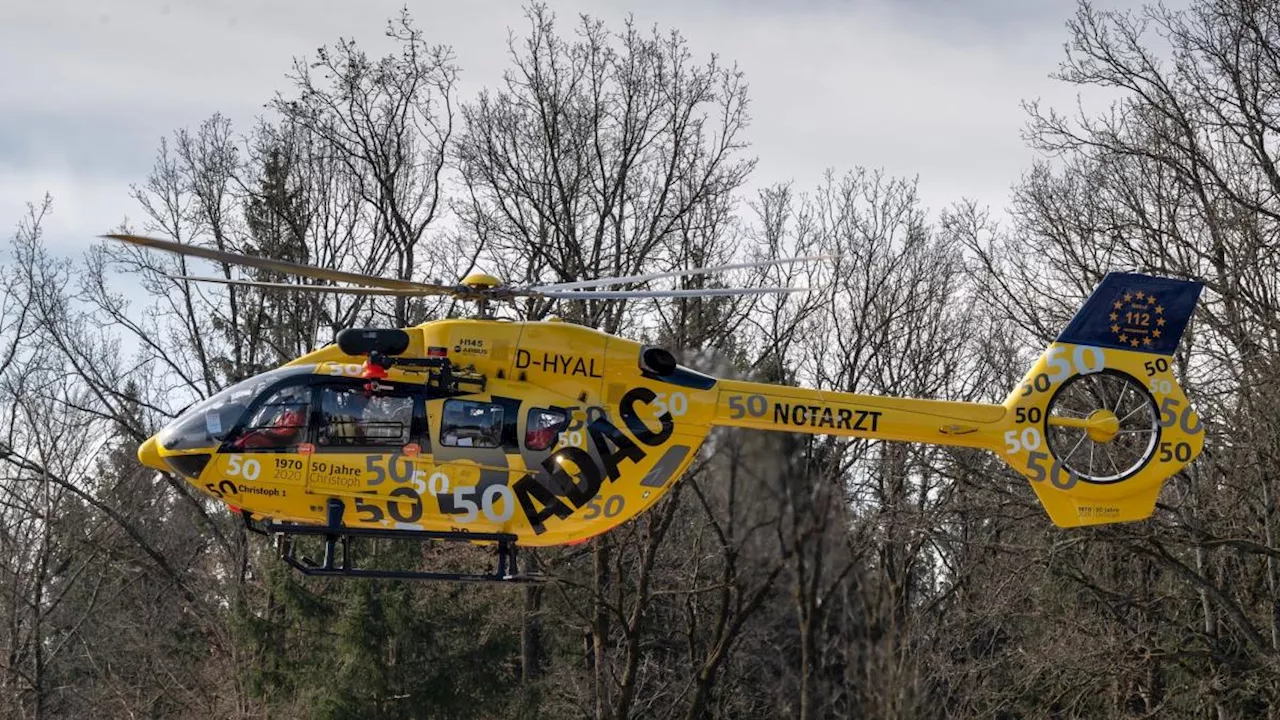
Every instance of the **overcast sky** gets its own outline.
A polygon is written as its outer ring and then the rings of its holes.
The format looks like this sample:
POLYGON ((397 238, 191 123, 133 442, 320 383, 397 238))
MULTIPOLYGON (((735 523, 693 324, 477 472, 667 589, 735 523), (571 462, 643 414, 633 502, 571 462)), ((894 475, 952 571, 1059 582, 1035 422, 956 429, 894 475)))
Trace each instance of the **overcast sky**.
MULTIPOLYGON (((629 11, 643 24, 679 28, 700 56, 714 52, 741 65, 750 84, 753 120, 749 138, 759 162, 752 184, 793 179, 801 189, 816 184, 827 167, 842 171, 859 165, 920 179, 923 198, 934 210, 965 196, 1002 210, 1012 186, 1034 158, 1019 136, 1026 117, 1019 103, 1037 97, 1065 109, 1075 102, 1075 90, 1048 78, 1061 59, 1074 0, 604 0, 549 0, 564 29, 583 11, 615 24, 629 11)), ((283 88, 291 59, 344 36, 354 38, 373 54, 383 49, 385 20, 396 14, 403 0, 112 0, 7 0, 0 5, 0 216, 7 237, 27 202, 53 192, 56 212, 47 227, 49 238, 65 248, 78 246, 140 212, 128 195, 129 183, 141 182, 151 167, 160 138, 221 111, 245 131, 275 90, 283 88)), ((478 87, 496 84, 505 65, 507 32, 526 28, 518 0, 411 0, 408 8, 433 42, 452 44, 463 71, 461 97, 467 100, 478 87)), ((1138 6, 1136 0, 1098 0, 1099 7, 1138 6)))

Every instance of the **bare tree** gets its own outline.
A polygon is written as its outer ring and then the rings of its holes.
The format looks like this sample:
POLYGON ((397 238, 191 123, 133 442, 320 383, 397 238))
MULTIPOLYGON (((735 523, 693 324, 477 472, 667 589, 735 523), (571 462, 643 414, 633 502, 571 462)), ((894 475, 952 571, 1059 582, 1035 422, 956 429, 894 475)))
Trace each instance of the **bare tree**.
MULTIPOLYGON (((1206 454, 1194 467, 1168 484, 1155 519, 1146 523, 1081 534, 1068 549, 1048 550, 1042 561, 1060 592, 1088 594, 1111 626, 1096 636, 1116 638, 1077 666, 1114 665, 1117 675, 1106 693, 1091 693, 1082 673, 1049 683, 1064 704, 1103 712, 1212 714, 1221 717, 1274 711, 1277 685, 1269 668, 1280 644, 1280 568, 1276 555, 1275 413, 1276 293, 1277 182, 1274 165, 1277 101, 1275 49, 1280 42, 1274 9, 1266 4, 1226 1, 1195 3, 1183 10, 1152 6, 1135 13, 1102 11, 1082 2, 1068 26, 1070 41, 1058 78, 1083 90, 1112 92, 1120 96, 1109 112, 1069 116, 1031 104, 1028 136, 1034 147, 1054 157, 1033 169, 1015 197, 1016 229, 1005 241, 973 249, 986 274, 984 297, 1007 312, 1009 320, 1044 341, 1064 321, 1067 310, 1105 271, 1127 269, 1203 279, 1207 288, 1186 344, 1175 360, 1210 434, 1206 454)), ((1063 651, 1061 668, 1074 666, 1063 651)))
MULTIPOLYGON (((427 278, 442 266, 437 252, 421 246, 444 205, 442 179, 454 130, 454 94, 458 71, 450 47, 429 44, 406 9, 388 23, 387 35, 397 43, 399 53, 371 60, 354 40, 342 40, 335 46, 318 48, 316 61, 297 60, 289 77, 297 89, 296 98, 279 94, 272 104, 287 124, 307 134, 319 159, 340 164, 362 203, 367 246, 358 250, 368 256, 368 269, 375 275, 385 268, 398 279, 427 278)), ((421 321, 422 315, 411 313, 407 298, 397 298, 392 318, 398 327, 421 321)))
MULTIPOLYGON (((476 101, 462 106, 466 127, 459 140, 458 155, 467 195, 457 208, 467 228, 483 241, 485 250, 509 276, 561 281, 634 274, 671 260, 683 237, 729 201, 755 163, 739 157, 748 121, 746 90, 740 71, 723 67, 715 57, 699 65, 677 31, 644 33, 629 19, 619 34, 611 33, 601 21, 583 16, 575 40, 567 40, 556 32, 554 15, 541 3, 528 10, 529 34, 509 42, 512 65, 499 91, 482 91, 476 101)), ((610 301, 589 304, 577 312, 584 323, 614 331, 622 327, 626 303, 610 301)), ((549 308, 533 305, 526 311, 538 318, 549 308)))

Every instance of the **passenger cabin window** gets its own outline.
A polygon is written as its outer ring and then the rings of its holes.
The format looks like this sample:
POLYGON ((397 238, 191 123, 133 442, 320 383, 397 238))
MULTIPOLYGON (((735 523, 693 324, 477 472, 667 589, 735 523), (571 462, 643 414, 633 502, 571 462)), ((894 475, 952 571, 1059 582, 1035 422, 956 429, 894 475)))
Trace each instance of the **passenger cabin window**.
POLYGON ((503 427, 503 407, 497 404, 464 400, 449 399, 444 402, 440 434, 442 445, 456 447, 496 448, 500 446, 503 427))
POLYGON ((275 391, 259 406, 246 423, 239 437, 231 442, 233 448, 245 451, 287 448, 296 446, 306 441, 311 399, 311 388, 305 385, 295 385, 275 391))
POLYGON ((533 408, 529 411, 526 425, 525 442, 526 449, 534 451, 541 451, 549 449, 555 444, 560 430, 568 423, 568 415, 564 411, 539 408, 533 408))
POLYGON ((319 444, 326 446, 403 446, 410 442, 413 417, 413 400, 412 396, 368 395, 362 387, 342 387, 326 386, 321 389, 321 418, 319 444))

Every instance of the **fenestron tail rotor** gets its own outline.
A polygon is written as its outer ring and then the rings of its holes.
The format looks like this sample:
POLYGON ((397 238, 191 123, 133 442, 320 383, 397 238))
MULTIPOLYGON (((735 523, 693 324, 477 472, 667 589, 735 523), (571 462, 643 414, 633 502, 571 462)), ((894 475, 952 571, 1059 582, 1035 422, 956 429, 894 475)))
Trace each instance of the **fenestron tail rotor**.
POLYGON ((130 234, 108 234, 103 237, 144 247, 230 264, 267 270, 346 285, 280 283, 228 278, 176 275, 170 277, 186 281, 285 290, 379 296, 411 297, 441 295, 486 303, 491 300, 511 300, 519 297, 581 300, 739 296, 808 292, 809 288, 785 287, 681 289, 669 290, 598 290, 586 288, 646 283, 655 280, 816 261, 836 258, 835 254, 773 259, 645 274, 519 287, 507 286, 489 275, 473 274, 455 286, 386 278, 261 257, 130 234))

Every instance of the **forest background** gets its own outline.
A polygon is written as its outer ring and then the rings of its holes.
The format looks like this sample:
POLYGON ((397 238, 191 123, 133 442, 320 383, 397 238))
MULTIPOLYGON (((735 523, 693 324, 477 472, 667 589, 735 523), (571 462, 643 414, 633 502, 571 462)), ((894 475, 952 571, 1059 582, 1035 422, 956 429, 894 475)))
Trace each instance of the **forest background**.
MULTIPOLYGON (((835 169, 811 185, 754 178, 749 81, 729 59, 696 56, 676 29, 561 18, 535 4, 512 38, 503 83, 460 98, 453 52, 405 12, 387 23, 396 51, 376 57, 343 39, 295 62, 258 122, 242 129, 220 114, 163 140, 150 175, 137 179, 128 229, 236 251, 407 279, 454 279, 477 267, 513 283, 563 281, 813 252, 840 253, 837 263, 729 275, 717 283, 806 285, 823 291, 779 298, 523 304, 513 311, 533 320, 550 314, 671 347, 689 364, 714 372, 858 392, 1000 402, 1105 273, 1116 268, 1205 280, 1206 290, 1175 364, 1209 432, 1204 456, 1165 486, 1155 517, 1140 523, 1068 531, 1052 527, 1023 479, 987 453, 831 438, 725 431, 654 511, 586 545, 524 554, 550 582, 519 587, 301 578, 211 499, 137 464, 135 447, 192 401, 328 342, 344 326, 401 326, 466 311, 448 302, 201 287, 168 278, 189 270, 176 259, 85 240, 87 251, 67 259, 43 241, 57 198, 34 198, 12 237, 0 273, 0 698, 6 717, 413 718, 1255 717, 1280 715, 1280 560, 1276 508, 1280 189, 1280 5, 1254 0, 1202 0, 1185 9, 1116 13, 1081 4, 1065 26, 1060 83, 1117 94, 1116 104, 1096 114, 1027 104, 1026 140, 1040 156, 1019 181, 1004 224, 971 200, 927 209, 915 181, 860 167, 835 169)), ((450 562, 449 551, 425 547, 408 559, 424 564, 450 562)), ((253 280, 299 281, 258 272, 253 280)))

